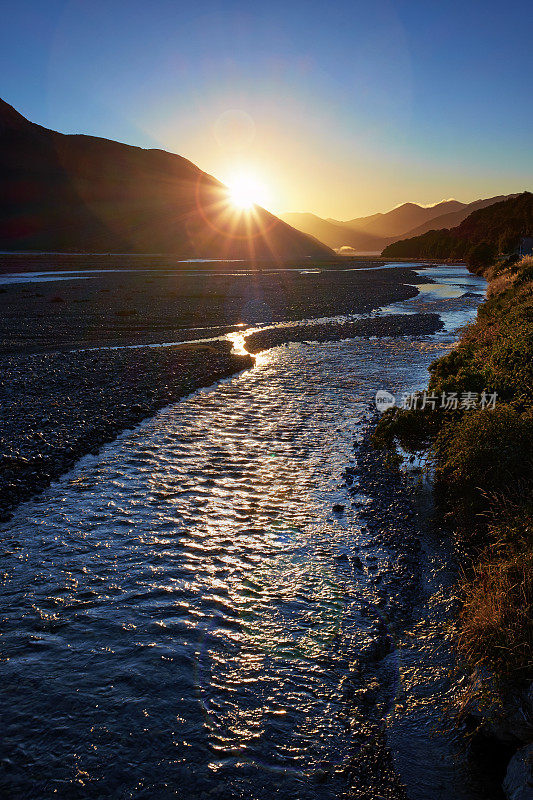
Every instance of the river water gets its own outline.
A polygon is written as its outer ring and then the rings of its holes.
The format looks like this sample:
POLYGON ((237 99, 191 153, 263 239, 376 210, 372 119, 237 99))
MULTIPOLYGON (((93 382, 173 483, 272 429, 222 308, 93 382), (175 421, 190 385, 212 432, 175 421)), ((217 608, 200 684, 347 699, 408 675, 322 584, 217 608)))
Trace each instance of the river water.
POLYGON ((343 475, 369 416, 369 403, 379 387, 399 394, 424 385, 429 362, 447 349, 459 326, 472 318, 484 292, 484 282, 460 268, 430 268, 419 272, 421 292, 416 299, 396 304, 386 312, 438 311, 446 324, 443 332, 424 338, 357 339, 319 344, 294 344, 261 353, 254 368, 182 400, 90 456, 36 499, 19 507, 13 519, 2 526, 1 562, 3 762, 1 782, 7 798, 285 798, 401 797, 392 786, 385 795, 370 766, 363 780, 351 771, 355 751, 377 752, 386 736, 397 772, 411 799, 482 800, 459 735, 439 734, 442 699, 454 691, 446 627, 456 571, 450 549, 430 532, 421 531, 420 571, 425 588, 390 654, 362 673, 357 664, 388 620, 378 576, 390 573, 397 554, 375 544, 361 512, 368 498, 349 495, 343 475), (354 697, 366 696, 368 725, 354 697))

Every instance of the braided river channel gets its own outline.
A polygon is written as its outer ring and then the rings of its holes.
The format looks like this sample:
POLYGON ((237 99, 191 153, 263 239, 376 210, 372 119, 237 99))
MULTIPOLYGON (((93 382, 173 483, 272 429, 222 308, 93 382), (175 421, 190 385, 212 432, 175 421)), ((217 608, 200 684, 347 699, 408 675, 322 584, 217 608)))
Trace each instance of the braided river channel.
POLYGON ((371 408, 376 390, 384 388, 398 396, 425 385, 429 363, 450 348, 460 327, 474 318, 486 283, 459 267, 420 269, 419 296, 386 309, 386 313, 438 312, 445 328, 432 336, 311 342, 285 345, 259 353, 254 367, 166 408, 77 465, 42 494, 19 507, 1 531, 2 701, 2 796, 17 798, 135 798, 329 800, 333 798, 410 798, 414 800, 484 800, 491 796, 462 727, 448 727, 446 710, 462 682, 454 666, 451 638, 458 570, 451 543, 421 510, 410 511, 395 495, 383 470, 371 476, 365 461, 365 432, 376 411, 371 408), (391 498, 388 513, 372 517, 383 490, 391 498))

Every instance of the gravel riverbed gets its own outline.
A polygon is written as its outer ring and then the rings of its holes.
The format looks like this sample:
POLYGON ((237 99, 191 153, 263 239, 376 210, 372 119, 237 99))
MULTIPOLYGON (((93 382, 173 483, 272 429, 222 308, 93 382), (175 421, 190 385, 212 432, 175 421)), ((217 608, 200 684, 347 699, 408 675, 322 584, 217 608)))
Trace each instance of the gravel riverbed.
POLYGON ((339 340, 356 337, 389 336, 415 336, 430 335, 440 330, 443 326, 440 316, 435 313, 421 313, 417 314, 401 314, 362 319, 351 322, 331 322, 315 323, 311 322, 295 326, 280 326, 255 332, 245 338, 246 349, 251 353, 256 353, 268 348, 291 342, 302 342, 309 341, 318 342, 339 340))
MULTIPOLYGON (((126 429, 197 388, 209 385, 254 364, 252 358, 231 354, 231 345, 224 341, 176 346, 127 349, 129 345, 189 342, 243 330, 245 326, 337 314, 367 313, 390 302, 416 297, 418 275, 408 267, 368 271, 334 269, 309 274, 304 270, 251 271, 241 265, 221 264, 197 270, 191 265, 178 271, 152 260, 95 259, 92 272, 87 261, 62 255, 28 256, 0 257, 0 273, 17 269, 21 274, 3 276, 0 282, 0 517, 6 518, 14 507, 55 480, 85 454, 92 453, 126 429), (79 273, 59 273, 82 267, 79 273)), ((421 314, 312 327, 313 338, 320 341, 360 335, 396 335, 434 332, 439 326, 439 315, 421 314)), ((309 326, 265 330, 248 338, 253 352, 299 337, 310 338, 309 326)))
MULTIPOLYGON (((0 353, 24 353, 119 345, 173 342, 203 338, 254 325, 368 312, 393 302, 414 298, 419 293, 414 285, 420 277, 408 267, 378 270, 325 270, 315 273, 295 270, 265 271, 236 271, 234 265, 219 265, 218 271, 163 271, 135 269, 129 271, 92 272, 88 270, 72 275, 0 276, 0 353)), ((72 269, 72 265, 58 258, 57 269, 72 269)), ((40 265, 37 261, 33 266, 36 272, 40 265)))
POLYGON ((0 514, 4 519, 15 506, 56 479, 85 454, 96 452, 101 445, 113 439, 122 431, 135 425, 158 410, 200 387, 208 386, 253 364, 252 357, 232 355, 230 342, 215 342, 207 345, 69 352, 58 352, 0 357, 2 380, 0 387, 1 430, 0 435, 0 514))

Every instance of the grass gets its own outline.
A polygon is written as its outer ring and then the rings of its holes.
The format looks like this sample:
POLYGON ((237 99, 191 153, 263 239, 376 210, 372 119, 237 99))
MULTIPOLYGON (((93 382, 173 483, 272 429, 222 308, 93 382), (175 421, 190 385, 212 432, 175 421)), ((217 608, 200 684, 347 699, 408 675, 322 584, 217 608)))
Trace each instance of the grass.
POLYGON ((518 505, 512 509, 500 507, 493 522, 488 526, 488 534, 491 542, 472 569, 472 573, 464 582, 462 587, 463 601, 458 648, 477 681, 490 670, 491 675, 515 679, 531 677, 533 662, 533 517, 531 505, 518 505))
POLYGON ((533 443, 531 419, 518 413, 511 405, 502 404, 493 409, 479 409, 466 412, 458 417, 445 420, 441 425, 434 441, 435 463, 435 486, 439 500, 448 507, 456 523, 466 529, 471 525, 476 529, 485 526, 485 513, 491 509, 493 498, 502 495, 513 502, 526 492, 533 473, 533 443))
POLYGON ((497 403, 495 409, 451 410, 411 410, 393 409, 384 414, 374 435, 375 446, 393 448, 397 443, 408 452, 424 453, 433 465, 437 501, 463 540, 470 545, 471 560, 462 585, 463 600, 458 647, 478 684, 513 676, 533 680, 533 277, 533 257, 503 259, 484 272, 489 281, 487 300, 480 306, 476 322, 465 329, 456 348, 431 365, 428 391, 438 395, 442 392, 497 392, 497 403))

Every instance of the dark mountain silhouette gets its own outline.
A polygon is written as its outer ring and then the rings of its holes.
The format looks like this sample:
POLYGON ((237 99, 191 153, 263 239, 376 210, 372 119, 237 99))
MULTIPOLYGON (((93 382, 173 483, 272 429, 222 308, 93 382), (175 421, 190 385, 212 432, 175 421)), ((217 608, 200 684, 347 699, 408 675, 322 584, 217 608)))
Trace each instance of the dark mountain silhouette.
POLYGON ((405 232, 404 237, 411 237, 420 235, 430 230, 436 230, 456 227, 474 211, 484 208, 512 197, 516 197, 518 195, 502 195, 494 197, 475 201, 468 204, 464 204, 461 209, 447 213, 431 218, 416 228, 410 230, 405 232))
POLYGON ((330 258, 334 255, 328 247, 288 225, 262 208, 256 207, 253 214, 236 212, 227 199, 227 190, 222 184, 182 157, 160 150, 147 150, 100 138, 82 135, 64 135, 31 123, 8 104, 0 100, 0 182, 3 188, 0 203, 0 250, 28 250, 175 254, 183 258, 247 258, 281 261, 305 257, 330 258))
POLYGON ((473 212, 457 226, 451 229, 433 230, 418 236, 398 241, 387 246, 383 251, 383 255, 387 257, 428 258, 469 258, 473 249, 482 244, 487 246, 487 251, 509 253, 517 247, 521 238, 533 235, 533 193, 524 192, 473 212))
POLYGON ((412 203, 406 203, 386 213, 380 213, 343 222, 332 219, 323 219, 311 214, 290 213, 281 215, 286 222, 306 233, 316 237, 334 249, 347 246, 358 252, 379 252, 390 243, 399 239, 420 234, 428 230, 434 230, 457 225, 473 211, 506 199, 505 195, 467 204, 454 200, 444 201, 430 207, 425 207, 412 203))

